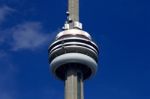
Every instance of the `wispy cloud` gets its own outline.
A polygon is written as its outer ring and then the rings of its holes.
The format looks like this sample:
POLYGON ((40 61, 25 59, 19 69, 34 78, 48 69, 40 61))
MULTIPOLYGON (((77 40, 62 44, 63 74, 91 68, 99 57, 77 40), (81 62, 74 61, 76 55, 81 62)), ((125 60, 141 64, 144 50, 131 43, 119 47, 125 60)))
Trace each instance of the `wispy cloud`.
POLYGON ((34 50, 34 49, 42 47, 48 40, 49 42, 49 39, 50 35, 43 33, 42 28, 42 27, 41 23, 37 22, 25 22, 27 23, 20 24, 16 26, 12 29, 12 41, 11 45, 13 50, 17 51, 18 50, 25 49, 34 50))
POLYGON ((0 9, 0 23, 1 23, 5 20, 7 15, 8 15, 15 10, 5 5, 3 6, 1 6, 0 9))
POLYGON ((1 27, 3 24, 2 23, 7 20, 7 16, 8 16, 13 12, 16 10, 6 5, 2 5, 4 6, 0 6, 0 45, 2 45, 2 42, 3 44, 6 39, 8 35, 8 32, 7 34, 5 29, 4 31, 1 27))
MULTIPOLYGON (((55 33, 54 32, 50 34, 47 34, 42 31, 44 31, 41 22, 29 21, 30 22, 19 23, 16 25, 8 28, 2 29, 0 27, 0 46, 6 45, 9 46, 12 51, 27 50, 34 50, 38 48, 41 48, 54 38, 55 33)), ((2 6, 0 6, 0 25, 2 25, 1 23, 7 20, 7 16, 11 14, 13 11, 17 11, 16 10, 6 5, 2 6)))
POLYGON ((45 33, 42 25, 40 22, 25 22, 20 24, 19 24, 10 28, 8 28, 5 30, 0 30, 0 46, 4 44, 10 46, 10 50, 14 51, 25 50, 33 50, 42 48, 43 46, 48 44, 54 37, 56 33, 55 32, 49 33, 45 33))

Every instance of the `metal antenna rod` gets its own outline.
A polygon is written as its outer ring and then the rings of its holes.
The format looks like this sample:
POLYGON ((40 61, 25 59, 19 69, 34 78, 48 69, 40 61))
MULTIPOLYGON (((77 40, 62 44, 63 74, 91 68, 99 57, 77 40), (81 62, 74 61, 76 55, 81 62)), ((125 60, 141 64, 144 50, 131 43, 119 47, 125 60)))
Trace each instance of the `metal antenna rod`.
POLYGON ((63 28, 64 30, 71 29, 76 29, 74 28, 78 29, 82 29, 82 23, 79 22, 79 0, 68 0, 68 10, 66 14, 67 14, 67 19, 66 23, 65 23, 63 28))
POLYGON ((68 6, 69 16, 72 22, 73 20, 73 22, 78 21, 79 23, 79 0, 68 0, 68 6))

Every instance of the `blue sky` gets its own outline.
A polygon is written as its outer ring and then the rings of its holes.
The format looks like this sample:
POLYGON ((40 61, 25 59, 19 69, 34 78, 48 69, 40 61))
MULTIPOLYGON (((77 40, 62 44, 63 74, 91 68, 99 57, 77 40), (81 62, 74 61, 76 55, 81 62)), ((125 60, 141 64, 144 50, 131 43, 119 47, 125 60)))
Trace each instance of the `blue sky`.
MULTIPOLYGON (((99 66, 98 71, 96 76, 90 80, 85 81, 85 99, 150 99, 150 5, 150 1, 146 0, 80 0, 80 19, 83 24, 85 30, 89 32, 92 36, 94 40, 98 45, 100 49, 99 62, 99 66)), ((48 59, 48 55, 47 50, 50 43, 54 38, 56 34, 60 31, 63 25, 66 18, 65 14, 67 7, 67 0, 0 0, 0 99, 64 99, 64 91, 63 82, 56 80, 49 70, 48 59)))

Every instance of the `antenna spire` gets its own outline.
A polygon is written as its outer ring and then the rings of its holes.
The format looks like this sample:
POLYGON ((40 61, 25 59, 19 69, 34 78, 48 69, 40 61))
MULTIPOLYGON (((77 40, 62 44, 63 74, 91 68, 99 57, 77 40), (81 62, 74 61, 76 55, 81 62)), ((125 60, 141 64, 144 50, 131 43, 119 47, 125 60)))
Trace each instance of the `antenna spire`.
POLYGON ((63 28, 63 29, 67 30, 65 29, 74 29, 74 28, 78 29, 82 29, 82 25, 79 21, 79 0, 68 0, 68 11, 66 12, 67 16, 67 20, 63 28))
POLYGON ((78 21, 79 21, 79 0, 68 0, 68 6, 69 16, 73 22, 78 21))

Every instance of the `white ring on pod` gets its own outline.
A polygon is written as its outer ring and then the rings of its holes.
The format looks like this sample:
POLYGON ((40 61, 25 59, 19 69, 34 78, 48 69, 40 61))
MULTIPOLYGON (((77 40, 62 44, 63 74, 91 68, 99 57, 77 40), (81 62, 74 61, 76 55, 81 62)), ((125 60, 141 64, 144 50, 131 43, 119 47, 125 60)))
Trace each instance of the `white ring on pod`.
POLYGON ((77 63, 82 64, 89 67, 91 69, 92 73, 90 77, 89 78, 95 75, 95 74, 97 70, 97 64, 95 60, 88 56, 80 53, 68 53, 58 56, 52 60, 51 65, 50 63, 50 67, 52 71, 55 75, 57 78, 56 72, 55 71, 61 66, 68 63, 77 63))

